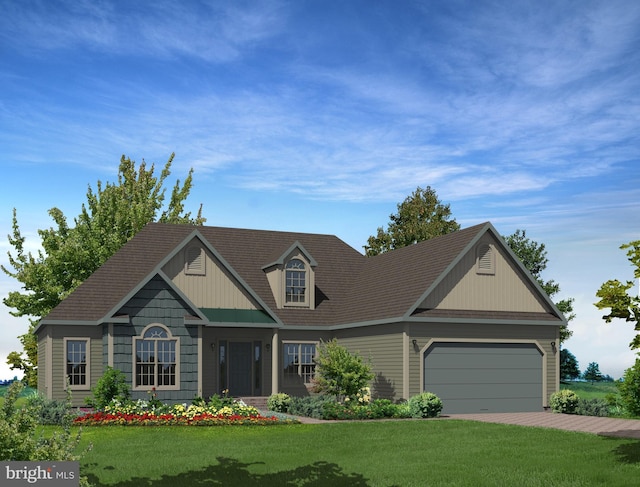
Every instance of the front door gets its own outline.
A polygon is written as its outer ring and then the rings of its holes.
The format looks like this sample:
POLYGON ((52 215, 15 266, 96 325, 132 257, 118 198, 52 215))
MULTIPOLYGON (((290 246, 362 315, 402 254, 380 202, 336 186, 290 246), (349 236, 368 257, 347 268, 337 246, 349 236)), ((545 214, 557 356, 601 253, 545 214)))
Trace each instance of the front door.
POLYGON ((229 342, 229 359, 228 384, 229 394, 233 396, 249 396, 253 394, 252 387, 252 342, 229 342))

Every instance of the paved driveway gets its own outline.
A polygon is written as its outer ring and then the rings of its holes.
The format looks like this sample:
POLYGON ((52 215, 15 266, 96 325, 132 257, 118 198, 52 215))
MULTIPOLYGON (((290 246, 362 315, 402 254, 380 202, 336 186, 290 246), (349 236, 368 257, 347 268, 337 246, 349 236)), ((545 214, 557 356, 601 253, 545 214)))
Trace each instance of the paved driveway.
POLYGON ((548 412, 532 412, 530 413, 491 413, 469 414, 454 414, 442 417, 453 419, 471 420, 494 423, 551 428, 572 431, 584 432, 607 436, 640 439, 640 420, 634 420, 563 414, 548 412))

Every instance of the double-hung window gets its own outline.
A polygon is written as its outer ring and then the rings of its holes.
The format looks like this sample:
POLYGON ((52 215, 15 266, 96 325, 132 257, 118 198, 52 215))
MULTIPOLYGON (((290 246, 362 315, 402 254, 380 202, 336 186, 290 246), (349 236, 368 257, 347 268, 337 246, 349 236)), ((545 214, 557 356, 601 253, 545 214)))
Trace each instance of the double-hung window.
POLYGON ((286 264, 285 273, 285 303, 288 305, 305 305, 307 302, 307 280, 307 275, 305 263, 299 259, 292 259, 286 264))
POLYGON ((179 338, 174 338, 164 326, 155 324, 148 327, 143 331, 142 336, 135 337, 135 381, 134 388, 141 389, 179 389, 179 362, 178 358, 179 346, 179 338))
POLYGON ((88 380, 89 364, 89 346, 90 340, 87 338, 68 338, 64 340, 66 353, 66 379, 71 389, 89 389, 90 385, 88 380))
POLYGON ((315 371, 316 343, 284 343, 283 355, 284 373, 284 383, 288 385, 301 384, 310 385, 315 375, 315 371))

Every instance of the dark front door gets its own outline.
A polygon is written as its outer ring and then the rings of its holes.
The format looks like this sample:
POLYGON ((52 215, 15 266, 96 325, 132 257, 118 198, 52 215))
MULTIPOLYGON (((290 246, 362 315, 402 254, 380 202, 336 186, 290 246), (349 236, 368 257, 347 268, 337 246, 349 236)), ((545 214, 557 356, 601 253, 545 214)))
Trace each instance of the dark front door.
POLYGON ((229 386, 229 394, 233 396, 249 396, 253 394, 252 387, 252 342, 229 342, 229 367, 228 372, 229 386))

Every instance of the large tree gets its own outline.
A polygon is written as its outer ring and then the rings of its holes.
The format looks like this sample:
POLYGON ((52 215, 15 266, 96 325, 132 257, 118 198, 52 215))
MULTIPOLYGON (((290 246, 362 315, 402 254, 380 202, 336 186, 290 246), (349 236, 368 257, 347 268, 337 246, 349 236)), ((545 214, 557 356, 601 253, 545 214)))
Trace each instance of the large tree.
POLYGON ((585 380, 589 381, 593 384, 595 381, 599 381, 602 379, 602 375, 599 369, 599 365, 595 362, 591 362, 587 367, 584 372, 583 377, 585 380))
MULTIPOLYGON (((545 281, 541 275, 546 268, 548 263, 546 247, 544 243, 539 243, 528 238, 525 230, 518 229, 511 235, 503 237, 505 241, 522 262, 525 268, 529 271, 549 297, 552 298, 561 291, 558 283, 552 280, 545 281)), ((573 311, 574 298, 566 298, 555 303, 556 307, 562 312, 568 322, 575 318, 573 311)), ((559 340, 561 344, 568 339, 574 333, 566 326, 561 326, 559 340)))
POLYGON ((40 319, 46 315, 142 228, 151 221, 199 225, 204 223, 201 205, 196 216, 184 212, 184 202, 192 188, 192 169, 181 186, 179 179, 173 188, 169 202, 164 207, 165 193, 164 183, 169 175, 174 154, 172 154, 157 178, 154 174, 154 164, 148 169, 143 160, 136 169, 136 163, 123 155, 120 162, 117 183, 98 183, 95 192, 89 185, 86 203, 82 204, 81 213, 74 220, 74 225, 70 226, 63 212, 55 207, 48 211, 56 227, 38 230, 41 249, 35 255, 25 250, 25 239, 20 230, 15 207, 13 211, 13 233, 7 237, 15 252, 8 252, 10 267, 1 266, 3 272, 20 282, 22 291, 11 291, 3 301, 13 316, 28 316, 30 320, 29 332, 19 337, 24 347, 24 353, 10 352, 7 362, 12 369, 23 369, 28 384, 36 385, 37 346, 33 330, 40 319))
POLYGON ((390 215, 390 221, 385 231, 381 226, 377 230, 377 235, 368 237, 368 243, 364 247, 367 256, 374 256, 395 249, 410 245, 459 230, 460 226, 451 216, 450 206, 441 202, 438 198, 436 192, 428 185, 425 189, 419 187, 401 203, 397 205, 398 212, 390 215))
MULTIPOLYGON (((624 283, 616 279, 604 282, 596 294, 600 300, 594 304, 599 309, 610 309, 609 313, 602 317, 608 324, 615 318, 623 319, 628 322, 633 322, 635 331, 640 332, 640 297, 631 295, 627 292, 635 287, 634 281, 628 280, 624 283)), ((627 250, 627 256, 629 261, 634 268, 634 279, 640 279, 640 240, 635 240, 621 246, 621 250, 627 250)), ((640 348, 640 334, 638 332, 630 344, 632 350, 640 348)))
POLYGON ((560 354, 560 375, 562 380, 574 380, 580 377, 581 373, 578 367, 578 362, 575 356, 567 349, 561 349, 560 354))

